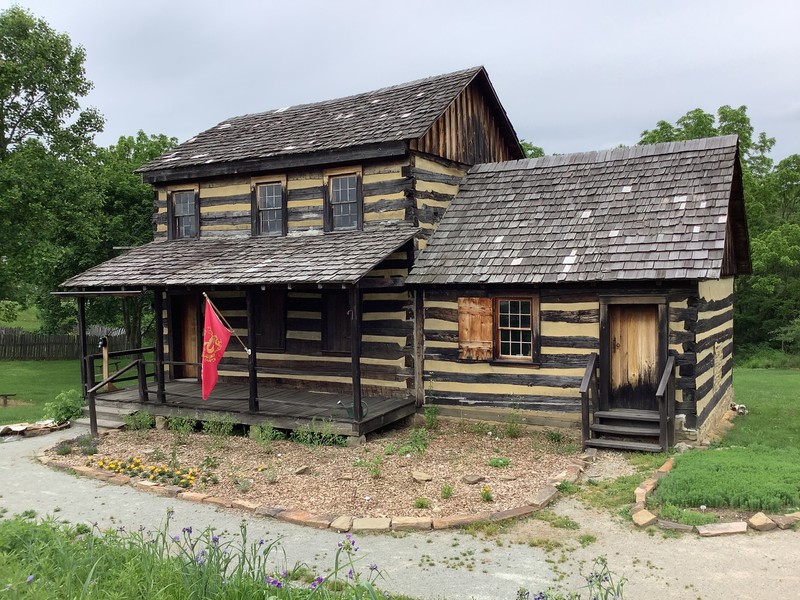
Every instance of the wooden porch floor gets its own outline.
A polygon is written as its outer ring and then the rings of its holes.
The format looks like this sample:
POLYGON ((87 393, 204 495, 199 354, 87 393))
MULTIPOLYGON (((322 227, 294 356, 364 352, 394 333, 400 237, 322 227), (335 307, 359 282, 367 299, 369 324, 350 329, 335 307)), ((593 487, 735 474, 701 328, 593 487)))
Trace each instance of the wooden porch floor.
POLYGON ((208 401, 202 401, 200 383, 186 380, 165 382, 166 403, 157 402, 157 384, 151 383, 148 387, 149 402, 141 403, 137 387, 97 394, 97 405, 111 405, 134 410, 147 410, 152 414, 161 416, 184 415, 202 419, 219 412, 231 413, 237 423, 251 425, 269 421, 277 428, 293 430, 314 423, 329 422, 333 432, 341 435, 358 436, 374 431, 404 418, 414 413, 416 409, 414 398, 362 397, 362 404, 366 406, 366 414, 360 423, 355 423, 338 401, 348 406, 353 400, 350 395, 258 386, 259 411, 249 412, 248 385, 229 383, 218 383, 208 401))

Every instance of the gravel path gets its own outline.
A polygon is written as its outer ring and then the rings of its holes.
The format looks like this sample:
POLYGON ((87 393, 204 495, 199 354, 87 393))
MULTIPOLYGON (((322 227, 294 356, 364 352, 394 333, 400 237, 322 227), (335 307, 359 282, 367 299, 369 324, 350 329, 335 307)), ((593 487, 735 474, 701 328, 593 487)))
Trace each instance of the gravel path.
MULTIPOLYGON (((615 521, 605 514, 592 511, 565 499, 554 507, 555 512, 569 516, 582 525, 578 531, 555 530, 543 522, 531 520, 517 524, 496 540, 483 540, 468 534, 451 531, 389 535, 359 536, 365 567, 376 561, 386 574, 382 588, 420 598, 513 599, 519 586, 537 591, 553 585, 577 589, 582 582, 575 573, 599 555, 607 555, 611 569, 627 577, 626 598, 638 598, 722 600, 760 598, 796 598, 800 592, 800 579, 795 564, 800 548, 798 532, 784 531, 711 539, 688 535, 673 540, 632 530, 632 525, 615 521), (548 539, 558 541, 563 546, 549 552, 527 544, 548 539), (583 549, 577 539, 586 533, 598 538, 583 549), (560 572, 571 573, 558 582, 560 572)), ((33 460, 36 452, 84 432, 79 427, 46 436, 0 442, 0 506, 15 514, 32 508, 40 515, 51 514, 73 522, 97 523, 102 527, 153 527, 162 522, 169 506, 175 510, 175 528, 191 525, 196 529, 211 526, 220 530, 237 531, 244 513, 158 497, 129 487, 119 487, 50 470, 33 460)), ((252 537, 282 537, 288 562, 303 561, 322 573, 330 566, 340 535, 265 519, 250 519, 247 530, 252 537)))

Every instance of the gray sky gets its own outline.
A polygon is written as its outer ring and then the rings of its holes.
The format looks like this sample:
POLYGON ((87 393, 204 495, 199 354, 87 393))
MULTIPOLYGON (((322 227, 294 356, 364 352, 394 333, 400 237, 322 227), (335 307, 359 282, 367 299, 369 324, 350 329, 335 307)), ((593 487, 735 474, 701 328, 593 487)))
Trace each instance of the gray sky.
MULTIPOLYGON (((747 106, 754 128, 778 139, 772 157, 780 159, 800 151, 800 3, 793 0, 547 1, 354 1, 136 0, 19 0, 22 5, 87 49, 87 74, 96 86, 87 101, 106 116, 106 129, 96 140, 104 146, 138 130, 175 136, 182 141, 230 116, 338 97, 481 64, 485 66, 519 136, 556 153, 593 150, 638 142, 640 133, 662 119, 672 121, 695 107, 714 113, 720 105, 747 106)), ((0 0, 0 8, 13 3, 0 0)))

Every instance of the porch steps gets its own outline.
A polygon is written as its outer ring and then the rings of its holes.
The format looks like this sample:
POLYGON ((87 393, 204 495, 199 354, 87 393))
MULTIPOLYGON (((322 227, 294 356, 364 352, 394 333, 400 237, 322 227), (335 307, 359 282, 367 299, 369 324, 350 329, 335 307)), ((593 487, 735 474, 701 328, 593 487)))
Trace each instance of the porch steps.
POLYGON ((616 409, 595 412, 593 421, 590 427, 590 437, 583 443, 587 447, 606 448, 623 450, 653 452, 662 452, 663 448, 659 442, 660 428, 660 417, 657 411, 627 409, 616 409))
POLYGON ((629 450, 647 452, 661 452, 663 448, 657 443, 647 443, 628 440, 623 440, 600 438, 593 438, 585 442, 588 447, 607 448, 623 450, 629 450))
MULTIPOLYGON (((119 429, 124 427, 123 417, 136 411, 124 408, 112 403, 104 403, 97 401, 95 407, 96 409, 97 423, 99 429, 119 429)), ((83 424, 88 426, 90 423, 88 406, 83 406, 83 411, 84 417, 73 421, 78 424, 83 424)))

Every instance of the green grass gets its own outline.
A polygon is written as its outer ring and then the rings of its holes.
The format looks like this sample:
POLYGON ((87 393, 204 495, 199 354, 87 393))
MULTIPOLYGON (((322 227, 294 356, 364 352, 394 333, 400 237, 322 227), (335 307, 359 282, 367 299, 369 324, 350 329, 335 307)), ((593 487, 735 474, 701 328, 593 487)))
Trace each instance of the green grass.
POLYGON ((12 400, 31 403, 27 406, 11 406, 4 408, 0 407, 0 424, 40 420, 42 416, 44 403, 53 401, 60 392, 71 389, 80 390, 80 366, 78 360, 63 360, 59 361, 0 361, 0 392, 17 394, 12 400))
POLYGON ((735 418, 735 425, 724 437, 717 448, 699 452, 692 452, 675 457, 675 468, 660 484, 655 493, 655 500, 660 503, 683 507, 738 508, 751 511, 762 510, 775 512, 800 506, 800 402, 797 397, 800 372, 787 370, 737 369, 733 372, 736 401, 747 405, 750 414, 735 418))
POLYGON ((687 525, 698 526, 709 524, 717 522, 717 515, 712 512, 705 512, 689 509, 684 509, 676 507, 672 505, 665 505, 660 508, 658 514, 659 518, 687 525))
POLYGON ((35 307, 29 307, 18 312, 17 318, 13 321, 4 321, 0 320, 0 328, 19 328, 29 332, 38 331, 40 327, 40 322, 37 315, 35 307))
POLYGON ((242 523, 240 537, 211 529, 195 531, 165 522, 158 530, 137 532, 112 531, 101 533, 83 524, 77 526, 57 525, 51 520, 38 523, 32 520, 35 515, 22 515, 9 520, 0 520, 0 597, 48 600, 52 598, 114 598, 120 600, 146 598, 155 600, 267 598, 304 600, 310 598, 337 600, 390 598, 400 600, 408 597, 383 595, 374 585, 382 572, 356 560, 355 541, 350 538, 343 539, 335 553, 335 566, 332 571, 319 574, 298 563, 291 565, 280 559, 283 553, 278 542, 246 540, 246 526, 242 523))

